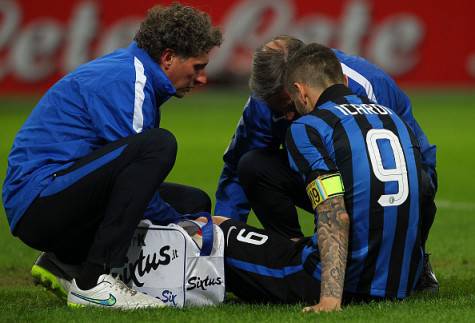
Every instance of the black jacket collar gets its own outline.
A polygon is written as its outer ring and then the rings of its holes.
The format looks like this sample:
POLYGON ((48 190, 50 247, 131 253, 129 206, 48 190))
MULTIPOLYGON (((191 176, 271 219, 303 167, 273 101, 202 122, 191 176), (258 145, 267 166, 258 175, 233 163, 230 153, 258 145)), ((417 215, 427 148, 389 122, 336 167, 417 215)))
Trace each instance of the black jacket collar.
POLYGON ((335 100, 335 99, 354 94, 348 87, 343 84, 334 84, 323 91, 316 104, 316 108, 322 105, 326 102, 335 100))

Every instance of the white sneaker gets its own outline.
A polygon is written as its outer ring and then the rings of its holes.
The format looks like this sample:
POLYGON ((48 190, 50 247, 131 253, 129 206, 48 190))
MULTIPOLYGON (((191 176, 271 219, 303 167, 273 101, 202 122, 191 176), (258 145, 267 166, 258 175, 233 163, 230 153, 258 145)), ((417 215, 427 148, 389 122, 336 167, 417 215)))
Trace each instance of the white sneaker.
POLYGON ((121 280, 117 279, 112 276, 107 274, 103 274, 98 279, 98 284, 90 290, 81 290, 77 285, 75 280, 73 279, 68 295, 68 306, 73 307, 95 306, 127 310, 129 309, 150 308, 164 307, 165 305, 161 300, 132 289, 125 285, 121 280))

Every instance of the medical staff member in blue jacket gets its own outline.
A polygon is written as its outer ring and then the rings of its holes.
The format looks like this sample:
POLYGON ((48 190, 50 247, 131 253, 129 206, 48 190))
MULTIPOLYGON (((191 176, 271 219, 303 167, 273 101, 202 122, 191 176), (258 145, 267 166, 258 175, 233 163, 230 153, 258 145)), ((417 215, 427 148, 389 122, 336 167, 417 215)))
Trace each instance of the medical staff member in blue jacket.
POLYGON ((150 10, 130 46, 82 65, 52 86, 39 102, 16 136, 8 160, 8 168, 3 190, 3 202, 12 233, 29 246, 44 252, 31 272, 41 282, 66 295, 70 306, 89 305, 107 307, 132 308, 164 306, 159 300, 129 289, 120 281, 109 275, 109 268, 122 265, 135 228, 144 217, 159 223, 170 223, 184 213, 210 212, 210 199, 203 191, 182 185, 163 183, 175 163, 177 148, 176 140, 170 131, 160 128, 160 106, 173 96, 181 98, 193 88, 207 83, 205 71, 211 49, 222 44, 222 34, 211 22, 207 14, 188 6, 175 4, 168 6, 156 6, 150 10), (75 277, 68 276, 61 270, 69 266, 78 269, 75 277))
MULTIPOLYGON (((245 222, 251 208, 264 227, 291 239, 299 239, 303 236, 298 220, 296 206, 312 212, 303 181, 289 166, 284 141, 286 132, 292 121, 298 117, 294 106, 289 96, 284 89, 283 81, 288 57, 304 46, 303 42, 293 37, 284 35, 276 37, 254 52, 249 85, 252 92, 245 106, 239 123, 230 143, 223 156, 224 166, 220 177, 216 195, 215 215, 223 216, 245 222)), ((409 98, 401 90, 387 73, 360 57, 348 55, 338 50, 333 49, 340 63, 349 87, 354 94, 367 97, 372 101, 388 107, 395 111, 414 133, 421 148, 424 180, 423 197, 425 202, 423 206, 424 213, 422 228, 422 236, 425 243, 436 212, 434 199, 437 188, 436 159, 436 147, 431 145, 412 114, 412 108, 409 98)), ((425 273, 422 277, 419 287, 426 290, 438 291, 438 283, 431 269, 427 254, 425 260, 425 273)))

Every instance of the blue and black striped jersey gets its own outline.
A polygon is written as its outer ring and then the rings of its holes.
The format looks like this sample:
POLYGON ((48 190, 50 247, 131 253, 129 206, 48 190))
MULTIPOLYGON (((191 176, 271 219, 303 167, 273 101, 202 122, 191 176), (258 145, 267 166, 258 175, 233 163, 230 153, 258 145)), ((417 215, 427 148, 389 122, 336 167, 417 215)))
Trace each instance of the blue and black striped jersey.
MULTIPOLYGON (((345 292, 376 296, 405 298, 413 289, 422 268, 422 251, 420 239, 420 207, 421 155, 419 146, 413 132, 391 109, 374 103, 367 98, 354 95, 346 86, 339 84, 326 89, 319 99, 315 110, 293 122, 287 133, 286 142, 291 167, 301 174, 306 184, 322 174, 340 172, 345 186, 345 205, 351 220, 349 250, 345 284, 345 292)), ((317 237, 303 252, 303 257, 309 257, 305 268, 311 271, 315 278, 320 279, 320 266, 318 260, 317 237)))
MULTIPOLYGON (((246 221, 250 210, 250 205, 245 194, 237 175, 237 166, 242 156, 253 149, 278 149, 284 140, 285 134, 290 124, 285 118, 272 112, 265 102, 251 95, 244 107, 242 115, 232 139, 223 156, 224 164, 216 193, 215 214, 230 217, 237 220, 246 221)), ((412 108, 410 100, 390 76, 381 69, 360 57, 348 55, 338 50, 333 49, 341 64, 343 72, 348 77, 348 86, 354 94, 366 96, 373 102, 388 107, 398 115, 412 130, 415 134, 422 153, 422 162, 432 180, 436 188, 437 184, 435 173, 436 161, 436 147, 430 144, 426 136, 412 114, 412 108)))

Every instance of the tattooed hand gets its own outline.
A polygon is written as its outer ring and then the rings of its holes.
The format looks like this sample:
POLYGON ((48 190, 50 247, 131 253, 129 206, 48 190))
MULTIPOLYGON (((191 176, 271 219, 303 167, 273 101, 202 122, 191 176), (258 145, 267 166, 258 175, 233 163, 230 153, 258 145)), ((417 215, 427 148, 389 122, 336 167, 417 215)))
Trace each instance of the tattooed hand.
POLYGON ((340 310, 341 306, 347 257, 350 219, 345 208, 343 196, 335 196, 325 201, 318 205, 316 210, 318 214, 317 230, 318 236, 318 246, 320 251, 322 272, 321 275, 321 292, 319 305, 304 308, 304 312, 314 312, 340 310))

